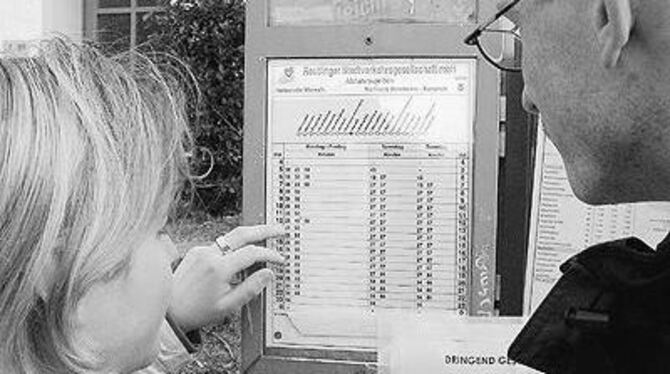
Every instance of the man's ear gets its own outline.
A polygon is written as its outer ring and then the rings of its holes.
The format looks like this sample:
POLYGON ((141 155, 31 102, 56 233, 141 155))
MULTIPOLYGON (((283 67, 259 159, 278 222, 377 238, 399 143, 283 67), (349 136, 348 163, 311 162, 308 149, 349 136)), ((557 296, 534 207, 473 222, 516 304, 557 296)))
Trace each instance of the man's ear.
POLYGON ((630 0, 596 0, 596 5, 593 9, 592 16, 595 26, 601 54, 601 62, 607 68, 611 68, 616 66, 620 58, 621 51, 628 42, 634 24, 630 0))

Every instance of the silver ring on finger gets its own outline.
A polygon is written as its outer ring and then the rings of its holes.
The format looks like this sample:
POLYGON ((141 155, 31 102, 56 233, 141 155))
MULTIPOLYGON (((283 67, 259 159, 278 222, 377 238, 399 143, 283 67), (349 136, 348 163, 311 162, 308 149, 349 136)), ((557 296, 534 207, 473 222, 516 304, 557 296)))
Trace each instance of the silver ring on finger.
POLYGON ((241 272, 235 273, 231 279, 228 282, 231 287, 234 287, 238 285, 244 281, 244 275, 242 271, 241 272))
POLYGON ((226 242, 224 236, 220 236, 215 239, 215 242, 217 246, 223 255, 225 255, 228 253, 232 251, 232 249, 226 242))

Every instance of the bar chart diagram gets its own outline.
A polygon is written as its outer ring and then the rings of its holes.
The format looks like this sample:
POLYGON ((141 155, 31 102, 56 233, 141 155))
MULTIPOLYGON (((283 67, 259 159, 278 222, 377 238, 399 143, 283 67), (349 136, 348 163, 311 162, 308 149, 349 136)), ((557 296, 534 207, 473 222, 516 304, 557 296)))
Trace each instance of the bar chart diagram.
POLYGON ((297 132, 299 136, 330 135, 423 135, 434 123, 436 119, 436 105, 435 98, 423 96, 408 96, 400 108, 392 108, 380 109, 377 104, 377 99, 373 101, 365 97, 351 100, 350 105, 328 110, 324 112, 317 112, 306 114, 303 118, 297 132))

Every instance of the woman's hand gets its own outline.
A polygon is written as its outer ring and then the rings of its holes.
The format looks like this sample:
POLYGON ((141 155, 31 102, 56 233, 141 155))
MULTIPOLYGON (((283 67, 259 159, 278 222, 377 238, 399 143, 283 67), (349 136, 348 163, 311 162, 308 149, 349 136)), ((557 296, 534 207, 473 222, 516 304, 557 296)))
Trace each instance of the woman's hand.
POLYGON ((260 293, 274 278, 273 272, 267 268, 256 271, 242 282, 234 286, 237 273, 258 262, 282 263, 285 259, 277 252, 266 248, 253 245, 254 243, 286 234, 281 226, 260 225, 248 227, 239 227, 222 237, 210 246, 195 247, 188 251, 174 275, 172 299, 168 312, 183 330, 191 331, 213 323, 221 322, 225 316, 238 309, 260 293), (230 253, 222 254, 222 247, 230 247, 230 253))

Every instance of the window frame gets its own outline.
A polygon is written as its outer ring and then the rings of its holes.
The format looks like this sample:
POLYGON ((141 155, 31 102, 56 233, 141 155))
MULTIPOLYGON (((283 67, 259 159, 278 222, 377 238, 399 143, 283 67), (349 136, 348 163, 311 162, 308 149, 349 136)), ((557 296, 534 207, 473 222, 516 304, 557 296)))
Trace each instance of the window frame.
POLYGON ((104 8, 99 6, 99 0, 84 0, 84 7, 83 11, 84 23, 84 35, 86 39, 99 41, 98 16, 110 14, 130 14, 130 36, 129 45, 131 49, 137 46, 137 26, 138 14, 153 12, 162 8, 162 5, 146 6, 138 6, 138 0, 129 0, 129 6, 104 8))

